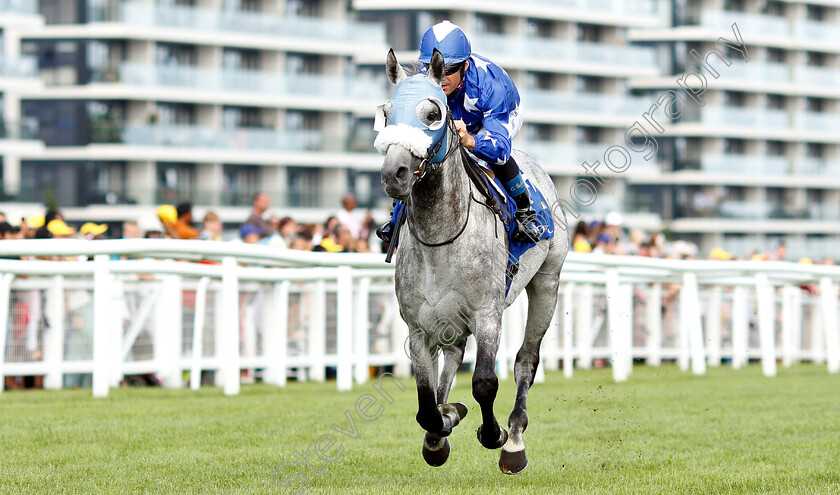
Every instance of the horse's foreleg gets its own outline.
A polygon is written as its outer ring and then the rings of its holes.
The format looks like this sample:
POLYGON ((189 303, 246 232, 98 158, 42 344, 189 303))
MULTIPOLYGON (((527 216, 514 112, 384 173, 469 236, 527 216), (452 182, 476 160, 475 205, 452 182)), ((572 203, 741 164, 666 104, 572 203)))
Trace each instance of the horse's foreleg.
POLYGON ((517 474, 527 467, 527 459, 522 435, 528 425, 526 405, 528 392, 533 383, 539 361, 540 344, 551 321, 557 299, 557 285, 550 282, 542 284, 538 281, 528 285, 527 290, 529 299, 527 323, 523 343, 517 354, 514 369, 514 375, 517 387, 517 392, 514 407, 509 418, 508 425, 510 429, 509 436, 502 449, 499 464, 500 469, 507 474, 517 474))
POLYGON ((475 367, 472 382, 473 395, 481 408, 482 422, 477 431, 478 440, 485 448, 494 449, 501 447, 507 440, 507 432, 499 426, 493 411, 493 406, 498 390, 498 379, 495 372, 495 361, 500 339, 501 325, 501 315, 495 315, 491 318, 477 319, 475 335, 477 346, 477 353, 475 367))

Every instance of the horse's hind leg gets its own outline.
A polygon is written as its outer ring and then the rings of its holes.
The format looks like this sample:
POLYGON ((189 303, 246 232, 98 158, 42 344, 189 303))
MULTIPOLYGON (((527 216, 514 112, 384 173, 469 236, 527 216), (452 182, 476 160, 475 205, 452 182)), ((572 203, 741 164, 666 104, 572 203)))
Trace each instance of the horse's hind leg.
POLYGON ((502 449, 499 464, 500 469, 507 474, 517 474, 527 467, 527 459, 522 435, 528 424, 526 404, 529 389, 533 383, 539 360, 540 345, 552 318, 556 304, 559 275, 543 274, 538 273, 526 288, 529 300, 527 322, 523 343, 517 354, 514 369, 514 373, 517 391, 514 407, 508 422, 509 436, 502 449))

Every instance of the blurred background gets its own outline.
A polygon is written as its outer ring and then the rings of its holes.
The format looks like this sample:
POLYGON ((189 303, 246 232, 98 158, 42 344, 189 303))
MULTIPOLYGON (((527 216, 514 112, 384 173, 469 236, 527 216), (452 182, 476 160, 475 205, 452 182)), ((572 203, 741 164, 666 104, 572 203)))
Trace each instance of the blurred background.
MULTIPOLYGON (((704 257, 716 248, 738 258, 784 250, 783 259, 830 258, 840 245, 840 1, 679 0, 490 0, 457 2, 433 0, 169 0, 155 1, 73 0, 0 0, 0 208, 11 224, 56 207, 70 224, 107 223, 110 237, 121 237, 124 222, 136 222, 141 230, 160 229, 158 205, 190 202, 196 223, 212 210, 222 223, 225 238, 240 236, 256 192, 267 191, 270 205, 264 214, 318 223, 340 210, 346 193, 356 196, 358 221, 366 214, 383 222, 392 203, 379 186, 381 157, 373 149, 373 112, 392 90, 384 74, 385 53, 392 46, 403 63, 416 60, 418 40, 427 27, 446 18, 464 27, 475 51, 503 65, 520 88, 526 124, 513 145, 535 156, 554 179, 562 197, 571 202, 569 187, 585 173, 580 163, 601 161, 609 146, 624 145, 624 130, 642 117, 666 89, 678 90, 678 75, 700 70, 697 58, 716 48, 732 60, 730 67, 711 57, 720 78, 709 78, 702 106, 690 103, 675 122, 661 121, 665 133, 655 135, 659 152, 649 161, 636 154, 628 171, 613 176, 601 165, 602 181, 591 179, 597 201, 580 211, 587 226, 602 226, 607 213, 641 246, 658 233, 691 246, 678 255, 704 257), (734 42, 733 22, 747 44, 750 59, 716 41, 721 37, 734 42)), ((585 233, 594 248, 598 233, 585 233)))

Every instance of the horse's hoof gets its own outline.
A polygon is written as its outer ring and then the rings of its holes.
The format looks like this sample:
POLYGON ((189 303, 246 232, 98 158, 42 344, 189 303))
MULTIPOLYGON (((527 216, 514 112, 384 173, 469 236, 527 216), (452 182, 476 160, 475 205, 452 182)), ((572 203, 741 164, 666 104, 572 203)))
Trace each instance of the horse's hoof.
POLYGON ((506 474, 513 475, 521 473, 527 466, 528 462, 524 449, 519 451, 509 452, 503 449, 499 461, 499 467, 502 472, 506 474))
POLYGON ((465 404, 458 402, 457 403, 453 403, 451 404, 457 411, 461 420, 463 420, 466 416, 468 414, 468 410, 465 404))
POLYGON ((456 424, 465 418, 468 412, 467 407, 462 403, 458 402, 456 403, 450 403, 438 405, 439 411, 443 414, 456 413, 458 417, 455 423, 456 424))
POLYGON ((435 467, 443 466, 448 459, 451 449, 448 439, 444 438, 443 437, 441 446, 435 450, 430 450, 427 446, 425 441, 424 443, 422 453, 424 459, 428 465, 435 467))
POLYGON ((500 432, 498 438, 494 440, 486 440, 482 434, 482 429, 483 425, 480 425, 477 431, 477 437, 479 441, 485 448, 493 450, 499 448, 504 445, 507 441, 508 437, 508 433, 503 427, 499 427, 500 432))

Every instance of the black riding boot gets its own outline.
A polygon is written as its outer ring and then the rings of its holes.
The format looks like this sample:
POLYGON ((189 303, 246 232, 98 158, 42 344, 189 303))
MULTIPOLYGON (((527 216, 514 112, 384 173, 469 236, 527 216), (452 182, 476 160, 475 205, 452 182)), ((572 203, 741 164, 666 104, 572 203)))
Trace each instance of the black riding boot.
MULTIPOLYGON (((386 246, 390 246, 393 235, 392 221, 394 208, 392 207, 389 217, 388 221, 378 227, 375 232, 376 236, 381 239, 386 246)), ((396 202, 394 202, 394 206, 396 206, 396 202)))
POLYGON ((529 192, 526 188, 522 193, 513 198, 517 206, 514 217, 516 224, 515 230, 513 236, 513 240, 517 242, 531 242, 535 243, 539 241, 543 233, 542 228, 537 221, 535 211, 531 204, 531 200, 529 192))
POLYGON ((513 236, 514 242, 537 242, 541 237, 543 232, 536 219, 536 213, 531 204, 531 198, 518 166, 512 156, 503 164, 491 164, 491 168, 496 176, 500 180, 507 191, 513 198, 517 208, 514 218, 516 224, 513 236))

